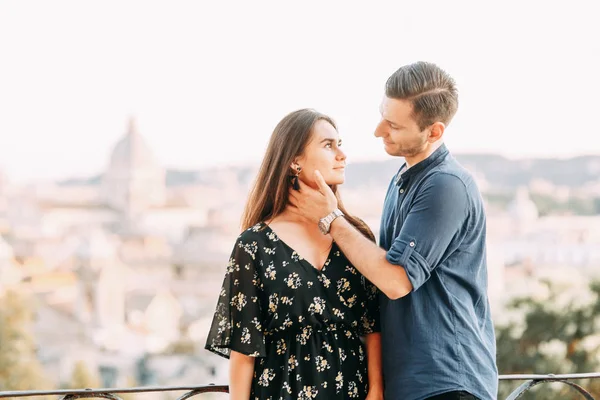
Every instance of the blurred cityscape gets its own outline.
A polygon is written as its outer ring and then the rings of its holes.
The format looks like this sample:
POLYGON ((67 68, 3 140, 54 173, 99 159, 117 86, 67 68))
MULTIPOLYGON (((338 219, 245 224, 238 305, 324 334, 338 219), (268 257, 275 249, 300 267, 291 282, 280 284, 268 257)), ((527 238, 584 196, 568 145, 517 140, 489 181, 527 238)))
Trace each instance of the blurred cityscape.
MULTIPOLYGON (((226 361, 202 349, 233 243, 239 232, 240 215, 257 168, 223 167, 197 171, 168 170, 159 163, 132 118, 125 124, 124 135, 111 149, 97 149, 106 152, 107 166, 98 176, 47 183, 12 184, 9 176, 0 176, 0 297, 10 291, 25 293, 33 304, 32 334, 37 356, 47 378, 56 386, 67 385, 82 362, 100 378, 99 386, 161 385, 227 383, 226 361)), ((600 155, 568 159, 512 160, 490 154, 459 154, 455 157, 476 176, 488 212, 488 249, 489 291, 497 323, 512 317, 503 309, 507 301, 520 295, 545 297, 547 288, 539 282, 546 279, 568 284, 568 290, 579 292, 598 274, 600 263, 600 155)), ((403 161, 395 160, 349 164, 342 194, 348 210, 365 220, 377 234, 385 187, 403 161)))

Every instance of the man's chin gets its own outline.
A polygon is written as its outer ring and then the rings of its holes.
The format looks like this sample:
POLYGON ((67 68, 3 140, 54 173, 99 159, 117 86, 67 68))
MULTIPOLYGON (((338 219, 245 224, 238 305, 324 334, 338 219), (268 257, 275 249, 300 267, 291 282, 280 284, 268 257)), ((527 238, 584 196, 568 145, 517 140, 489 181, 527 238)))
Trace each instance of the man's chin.
POLYGON ((384 149, 386 152, 388 154, 392 156, 396 156, 396 151, 395 153, 394 148, 389 145, 385 144, 384 145, 384 149))

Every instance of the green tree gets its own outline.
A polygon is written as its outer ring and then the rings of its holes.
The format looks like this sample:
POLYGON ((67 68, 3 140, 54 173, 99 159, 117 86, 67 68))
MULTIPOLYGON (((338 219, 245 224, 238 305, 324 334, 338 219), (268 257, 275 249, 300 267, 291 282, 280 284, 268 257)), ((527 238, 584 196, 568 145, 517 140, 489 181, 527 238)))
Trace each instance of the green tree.
MULTIPOLYGON (((519 298, 512 301, 505 311, 518 317, 511 322, 496 327, 497 343, 497 361, 500 374, 555 374, 597 372, 600 368, 600 282, 591 283, 589 291, 569 291, 547 281, 543 283, 549 291, 546 299, 519 298)), ((529 391, 522 399, 578 399, 582 397, 565 384, 542 384, 529 391)), ((597 399, 600 395, 600 383, 597 379, 576 382, 592 393, 597 399)), ((500 384, 499 399, 505 399, 521 382, 508 383, 504 382, 500 384)))
POLYGON ((15 291, 8 291, 0 295, 0 391, 49 389, 53 387, 45 376, 41 365, 37 357, 35 343, 31 334, 31 326, 33 314, 32 309, 26 298, 15 291))

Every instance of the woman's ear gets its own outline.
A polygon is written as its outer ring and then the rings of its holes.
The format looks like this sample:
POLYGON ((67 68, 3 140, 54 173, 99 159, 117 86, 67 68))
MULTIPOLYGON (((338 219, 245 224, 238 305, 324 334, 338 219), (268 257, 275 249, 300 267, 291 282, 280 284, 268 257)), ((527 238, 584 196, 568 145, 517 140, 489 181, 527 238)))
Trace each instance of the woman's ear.
POLYGON ((293 161, 290 167, 293 171, 300 172, 301 168, 301 167, 297 159, 293 161))

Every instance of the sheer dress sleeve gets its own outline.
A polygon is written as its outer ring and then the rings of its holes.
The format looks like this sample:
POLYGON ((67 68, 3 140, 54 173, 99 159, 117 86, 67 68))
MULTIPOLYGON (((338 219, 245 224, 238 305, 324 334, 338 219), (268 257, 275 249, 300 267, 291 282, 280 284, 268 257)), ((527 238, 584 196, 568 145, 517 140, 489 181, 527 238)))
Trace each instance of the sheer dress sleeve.
POLYGON ((365 290, 366 298, 365 302, 366 302, 360 324, 359 334, 363 336, 367 334, 380 332, 380 319, 379 296, 379 291, 376 286, 366 279, 367 278, 362 277, 363 285, 363 289, 365 290))
POLYGON ((229 358, 231 350, 253 357, 266 357, 266 349, 263 329, 264 319, 261 303, 263 288, 257 269, 259 253, 259 248, 256 240, 244 240, 243 233, 236 242, 229 261, 210 330, 207 339, 205 347, 206 349, 224 357, 229 358))

